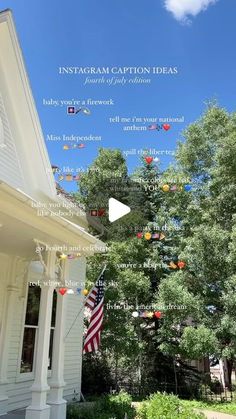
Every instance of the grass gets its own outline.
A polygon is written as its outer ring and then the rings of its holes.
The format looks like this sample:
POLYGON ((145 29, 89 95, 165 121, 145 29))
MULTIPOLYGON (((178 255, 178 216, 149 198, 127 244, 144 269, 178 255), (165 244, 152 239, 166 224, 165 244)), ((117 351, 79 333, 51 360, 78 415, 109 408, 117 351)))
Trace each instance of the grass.
POLYGON ((225 413, 230 414, 235 414, 236 416, 236 402, 214 402, 209 401, 207 402, 199 401, 191 400, 193 401, 186 400, 182 400, 182 402, 184 406, 193 408, 209 410, 225 413))

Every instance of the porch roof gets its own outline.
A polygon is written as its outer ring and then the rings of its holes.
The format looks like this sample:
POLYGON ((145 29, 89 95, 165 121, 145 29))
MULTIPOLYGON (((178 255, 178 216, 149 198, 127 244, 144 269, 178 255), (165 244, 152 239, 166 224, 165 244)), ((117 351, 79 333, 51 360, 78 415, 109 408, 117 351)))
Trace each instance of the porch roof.
POLYGON ((1 239, 0 248, 0 252, 21 254, 26 256, 33 251, 34 246, 33 239, 41 241, 51 246, 65 246, 81 247, 77 251, 85 255, 91 255, 97 252, 104 252, 106 248, 105 244, 97 238, 88 233, 85 229, 64 218, 57 213, 64 208, 60 207, 53 211, 47 209, 47 214, 42 216, 37 214, 40 207, 37 207, 38 202, 30 196, 20 190, 12 188, 10 185, 0 181, 0 233, 1 239))

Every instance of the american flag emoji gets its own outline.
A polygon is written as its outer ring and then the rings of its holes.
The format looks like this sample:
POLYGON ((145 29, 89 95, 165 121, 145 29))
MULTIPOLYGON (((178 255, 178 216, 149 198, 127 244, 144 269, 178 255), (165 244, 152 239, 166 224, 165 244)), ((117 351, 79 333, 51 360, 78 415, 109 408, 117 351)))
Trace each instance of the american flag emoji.
POLYGON ((148 130, 157 130, 158 128, 157 129, 157 124, 153 124, 148 126, 148 130))
POLYGON ((152 124, 148 126, 148 130, 158 130, 159 131, 162 127, 160 125, 156 124, 152 124))

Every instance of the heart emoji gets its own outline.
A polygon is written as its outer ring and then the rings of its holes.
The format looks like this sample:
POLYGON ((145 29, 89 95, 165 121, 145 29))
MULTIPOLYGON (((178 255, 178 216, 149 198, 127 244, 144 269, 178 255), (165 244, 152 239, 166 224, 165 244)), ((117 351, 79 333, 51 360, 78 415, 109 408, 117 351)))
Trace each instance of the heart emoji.
POLYGON ((159 311, 156 311, 154 314, 156 318, 160 319, 162 315, 163 314, 159 311))
POLYGON ((184 186, 184 190, 188 192, 191 191, 192 187, 190 184, 187 184, 184 186))
POLYGON ((147 164, 148 164, 152 163, 153 159, 153 157, 148 156, 144 158, 146 159, 145 160, 147 164))
POLYGON ((137 234, 137 238, 142 238, 143 237, 143 233, 139 232, 137 234))
POLYGON ((152 236, 152 234, 148 232, 147 233, 146 232, 144 236, 146 240, 150 240, 152 236))
POLYGON ((67 288, 61 288, 60 287, 59 292, 62 296, 66 294, 67 292, 67 288))
POLYGON ((169 124, 163 124, 162 126, 165 131, 168 131, 171 127, 171 125, 169 124))
POLYGON ((181 269, 185 268, 186 264, 184 261, 179 261, 177 264, 180 269, 181 269))

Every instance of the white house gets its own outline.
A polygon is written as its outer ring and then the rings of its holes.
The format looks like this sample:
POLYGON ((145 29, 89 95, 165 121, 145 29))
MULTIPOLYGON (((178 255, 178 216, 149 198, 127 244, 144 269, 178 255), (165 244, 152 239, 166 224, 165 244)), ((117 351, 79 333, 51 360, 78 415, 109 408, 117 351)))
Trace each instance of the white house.
POLYGON ((74 291, 79 287, 84 288, 86 264, 86 256, 105 250, 104 244, 95 237, 88 233, 88 222, 85 212, 62 195, 58 195, 51 168, 21 51, 10 10, 0 12, 0 286, 0 416, 17 409, 26 407, 26 419, 64 419, 66 415, 66 401, 73 397, 74 391, 80 395, 82 357, 83 311, 77 316, 83 304, 83 296, 77 293, 61 295, 59 288, 66 286, 74 291), (63 253, 76 255, 75 259, 63 259, 63 253))

